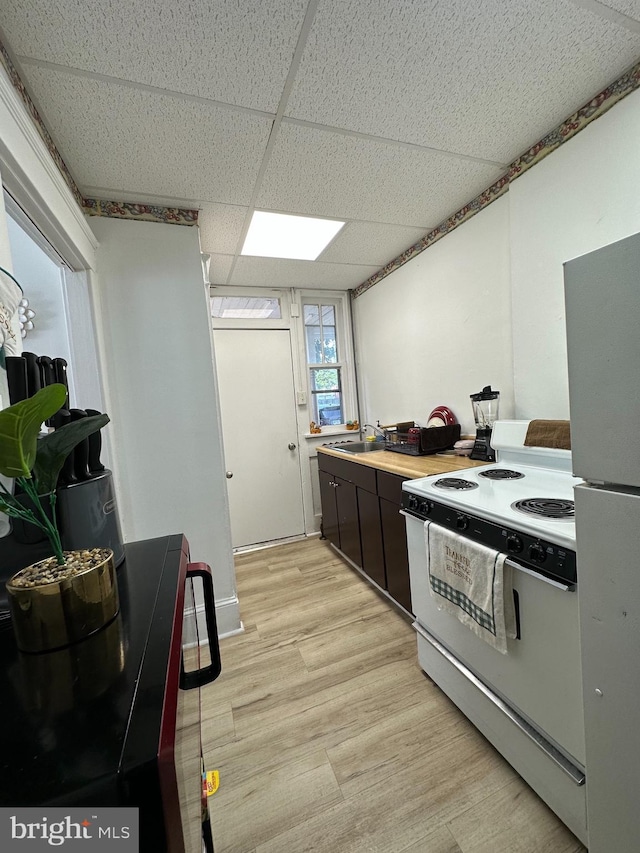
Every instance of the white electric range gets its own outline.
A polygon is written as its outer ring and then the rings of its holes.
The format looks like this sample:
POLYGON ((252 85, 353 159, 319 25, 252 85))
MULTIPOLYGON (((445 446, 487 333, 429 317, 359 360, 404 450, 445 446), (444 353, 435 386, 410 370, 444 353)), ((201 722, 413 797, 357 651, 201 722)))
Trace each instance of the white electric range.
POLYGON ((407 481, 403 485, 403 513, 406 519, 412 599, 420 665, 494 745, 580 839, 586 843, 584 731, 578 613, 573 487, 582 481, 571 475, 571 451, 524 446, 528 421, 498 421, 493 428, 492 443, 498 457, 495 463, 407 481), (504 554, 512 571, 518 637, 508 640, 507 654, 500 654, 439 605, 438 597, 431 592, 424 531, 425 521, 446 528, 457 535, 504 554))

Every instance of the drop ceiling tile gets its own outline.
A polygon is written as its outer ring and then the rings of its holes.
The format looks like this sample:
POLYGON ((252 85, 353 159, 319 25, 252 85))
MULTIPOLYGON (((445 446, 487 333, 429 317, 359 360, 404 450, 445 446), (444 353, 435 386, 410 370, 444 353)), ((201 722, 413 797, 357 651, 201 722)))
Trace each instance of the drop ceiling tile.
POLYGON ((640 51, 640 36, 568 0, 508 0, 465 0, 430 0, 405 0, 393 3, 382 0, 320 0, 285 114, 300 119, 503 162, 512 161, 636 62, 640 51))
POLYGON ((602 0, 603 5, 628 16, 640 22, 640 0, 602 0))
MULTIPOLYGON (((424 236, 430 228, 410 228, 383 223, 365 222, 348 222, 327 249, 320 255, 319 260, 323 262, 340 263, 375 264, 381 267, 404 251, 424 236)), ((434 222, 433 228, 439 223, 434 222)))
POLYGON ((2 28, 15 53, 71 67, 274 113, 277 108, 299 35, 307 3, 303 0, 261 0, 257 2, 212 2, 208 0, 156 0, 152 3, 106 0, 96 3, 71 0, 2 0, 2 28))
POLYGON ((116 196, 121 189, 142 195, 146 193, 163 196, 192 197, 226 203, 245 204, 249 202, 271 126, 271 121, 264 117, 160 94, 146 90, 29 65, 26 69, 27 82, 44 111, 44 119, 81 188, 86 185, 108 188, 116 196))
POLYGON ((391 223, 428 229, 432 222, 440 222, 503 175, 503 169, 413 147, 400 146, 290 123, 283 122, 261 184, 256 206, 265 209, 320 216, 391 223))
POLYGON ((230 284, 236 286, 276 287, 344 290, 353 288, 378 271, 378 266, 322 263, 318 261, 295 261, 280 259, 249 257, 238 257, 230 284))
POLYGON ((211 254, 209 270, 209 283, 221 285, 226 284, 232 265, 234 256, 222 254, 211 254))
POLYGON ((202 250, 208 253, 224 253, 233 254, 241 248, 238 244, 246 217, 248 208, 231 205, 215 204, 202 204, 198 220, 200 231, 200 238, 202 250))

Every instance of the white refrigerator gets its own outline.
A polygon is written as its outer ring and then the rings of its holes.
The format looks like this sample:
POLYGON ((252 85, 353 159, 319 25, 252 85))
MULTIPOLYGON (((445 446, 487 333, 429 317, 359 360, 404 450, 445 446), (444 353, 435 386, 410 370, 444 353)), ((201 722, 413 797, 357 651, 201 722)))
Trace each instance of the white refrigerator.
POLYGON ((637 853, 640 849, 640 233, 566 263, 564 268, 573 471, 586 482, 576 487, 575 496, 581 647, 585 717, 587 816, 590 853, 637 853))

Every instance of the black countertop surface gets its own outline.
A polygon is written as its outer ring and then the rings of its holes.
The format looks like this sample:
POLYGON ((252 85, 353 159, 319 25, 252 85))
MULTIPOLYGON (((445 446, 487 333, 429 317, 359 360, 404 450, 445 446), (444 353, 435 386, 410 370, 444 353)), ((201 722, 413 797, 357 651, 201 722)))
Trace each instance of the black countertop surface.
POLYGON ((166 676, 181 559, 187 548, 185 537, 178 534, 125 545, 125 560, 117 571, 121 611, 113 622, 93 636, 60 651, 27 656, 16 649, 10 619, 0 623, 0 806, 55 805, 117 805, 128 801, 120 773, 122 768, 135 768, 156 760, 166 676))

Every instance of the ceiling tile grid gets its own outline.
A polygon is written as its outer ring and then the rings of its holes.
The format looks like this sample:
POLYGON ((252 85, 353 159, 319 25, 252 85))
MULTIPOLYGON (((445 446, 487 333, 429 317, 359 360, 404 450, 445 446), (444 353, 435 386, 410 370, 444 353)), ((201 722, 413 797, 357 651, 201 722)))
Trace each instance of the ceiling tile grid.
POLYGON ((603 0, 603 5, 628 16, 640 22, 640 0, 603 0))
POLYGON ((503 174, 504 169, 414 147, 401 146, 290 123, 283 122, 261 184, 256 203, 259 208, 337 218, 390 222, 427 229, 431 223, 440 221, 503 174))
POLYGON ((335 263, 359 263, 381 267, 424 236, 426 229, 399 226, 387 223, 363 222, 352 221, 347 223, 328 247, 319 257, 320 261, 335 263))
POLYGON ((286 260, 280 259, 249 257, 242 256, 237 259, 229 284, 236 286, 305 288, 314 289, 351 289, 377 271, 377 266, 323 263, 318 261, 286 260))
POLYGON ((514 162, 528 167, 550 149, 539 140, 568 136, 558 126, 588 102, 595 111, 611 106, 595 96, 615 82, 624 91, 639 84, 621 77, 640 57, 640 0, 508 0, 268 0, 150 0, 146 4, 120 0, 28 0, 4 0, 0 17, 2 36, 65 162, 85 197, 135 204, 198 208, 202 250, 212 255, 212 281, 251 286, 297 286, 343 289, 366 285, 398 260, 413 257, 412 246, 481 209, 488 187, 492 196, 514 162), (346 226, 315 263, 238 256, 249 215, 254 208, 346 220, 346 226))
POLYGON ((125 189, 140 195, 150 194, 208 199, 226 203, 249 203, 272 122, 264 117, 164 95, 138 88, 29 65, 25 69, 27 82, 37 94, 46 122, 81 188, 86 184, 108 187, 116 194, 125 189))
POLYGON ((4 33, 16 54, 127 80, 259 110, 276 111, 298 39, 307 5, 306 0, 244 0, 238 3, 213 0, 155 0, 133 3, 128 0, 103 0, 99 3, 65 0, 3 0, 1 17, 4 33))
POLYGON ((344 128, 497 161, 509 162, 631 65, 640 53, 640 36, 566 0, 538 0, 533 7, 529 0, 448 0, 388 2, 384 0, 320 0, 285 115, 331 126, 344 128), (601 57, 610 56, 605 69, 601 57))
MULTIPOLYGON (((212 284, 226 284, 232 268, 234 259, 234 254, 217 254, 211 253, 209 269, 209 282, 212 284)), ((203 251, 208 251, 202 246, 203 251)))
POLYGON ((203 204, 200 213, 200 237, 202 250, 209 253, 233 254, 242 248, 239 244, 248 210, 247 207, 217 204, 203 204))

